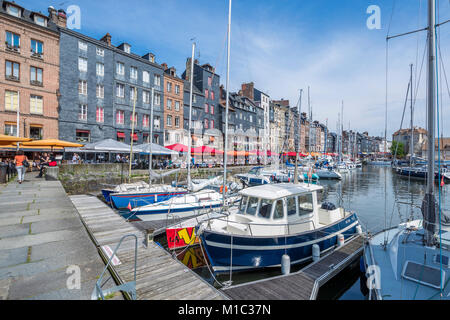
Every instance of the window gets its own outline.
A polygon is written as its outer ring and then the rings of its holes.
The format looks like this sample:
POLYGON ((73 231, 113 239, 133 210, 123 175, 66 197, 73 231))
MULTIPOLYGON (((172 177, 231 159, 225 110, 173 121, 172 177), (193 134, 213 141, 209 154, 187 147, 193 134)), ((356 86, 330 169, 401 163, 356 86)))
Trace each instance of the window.
POLYGON ((208 77, 208 86, 211 87, 212 85, 212 77, 210 77, 212 76, 208 77))
POLYGON ((155 116, 154 119, 154 129, 160 129, 160 116, 155 116))
POLYGON ((17 80, 17 82, 20 78, 20 65, 19 63, 6 60, 5 65, 6 67, 5 78, 9 80, 17 80))
POLYGON ((207 103, 205 105, 205 113, 208 113, 209 111, 209 107, 207 103))
POLYGON ((17 34, 10 32, 6 31, 6 45, 8 49, 11 49, 15 51, 19 51, 20 47, 20 36, 17 34))
POLYGON ((278 219, 282 219, 284 217, 283 200, 277 200, 274 210, 273 217, 274 220, 278 219))
POLYGON ((104 108, 102 107, 97 107, 96 112, 96 122, 99 123, 104 123, 104 108))
POLYGON ((120 62, 117 62, 116 65, 116 74, 120 75, 124 75, 125 70, 124 68, 124 64, 120 62))
POLYGON ((214 105, 210 105, 210 112, 213 116, 214 112, 214 105))
POLYGON ((123 132, 117 132, 117 141, 121 142, 125 142, 125 133, 123 132))
POLYGON ((90 142, 90 131, 86 130, 76 130, 76 141, 79 142, 90 142))
POLYGON ((43 53, 43 42, 36 40, 31 39, 31 49, 32 55, 41 56, 43 53))
POLYGON ((42 85, 43 83, 43 69, 34 67, 30 67, 30 83, 33 84, 42 85))
POLYGON ((159 135, 157 134, 154 135, 153 143, 158 144, 159 144, 159 135))
POLYGON ((310 194, 306 194, 298 196, 298 200, 299 214, 300 216, 305 214, 309 214, 313 212, 313 198, 311 192, 310 194))
POLYGON ((208 94, 209 96, 208 92, 209 93, 208 89, 205 89, 205 99, 208 99, 208 94))
POLYGON ((29 135, 29 137, 33 139, 38 140, 42 139, 43 134, 42 130, 43 131, 41 126, 30 126, 29 135))
POLYGON ((181 86, 177 85, 175 87, 175 93, 178 94, 180 93, 180 87, 181 86))
POLYGON ((175 135, 175 142, 178 143, 181 141, 180 136, 177 132, 175 135))
POLYGON ((104 87, 103 85, 97 84, 96 89, 96 97, 102 99, 104 98, 104 87))
POLYGON ((145 143, 149 143, 149 134, 148 133, 144 133, 143 136, 143 142, 145 143))
POLYGON ((287 215, 289 216, 296 215, 297 213, 296 207, 297 209, 296 201, 296 197, 289 197, 291 198, 287 198, 287 215))
POLYGON ((8 14, 18 17, 20 17, 21 11, 18 7, 8 4, 7 9, 8 14))
POLYGON ((161 95, 159 93, 155 93, 154 96, 154 105, 159 106, 161 101, 161 95))
POLYGON ((124 94, 125 86, 123 84, 117 83, 116 86, 116 96, 120 98, 124 98, 124 94))
POLYGON ((178 116, 176 116, 175 119, 175 127, 179 128, 180 126, 180 120, 178 116))
POLYGON ((193 103, 196 103, 197 101, 196 95, 193 95, 193 103))
POLYGON ((16 111, 18 107, 19 99, 19 93, 15 91, 13 91, 5 90, 5 110, 10 111, 16 111))
POLYGON ((138 92, 134 91, 137 89, 134 87, 130 87, 130 101, 135 101, 133 100, 137 99, 136 93, 138 92))
POLYGON ((80 41, 79 40, 78 45, 79 49, 82 51, 87 51, 88 45, 87 47, 87 43, 80 41))
POLYGON ((209 125, 208 119, 205 119, 204 122, 204 128, 207 129, 208 129, 208 125, 209 125))
POLYGON ((148 71, 143 71, 143 82, 145 83, 149 83, 150 81, 150 75, 148 71))
POLYGON ((172 84, 173 83, 169 82, 167 84, 167 92, 171 92, 172 90, 172 84))
POLYGON ((211 96, 210 97, 212 101, 213 99, 214 101, 215 97, 214 91, 211 91, 210 94, 211 96))
POLYGON ((167 124, 166 122, 167 126, 172 126, 172 117, 173 116, 169 115, 167 117, 167 124))
POLYGON ((145 91, 144 89, 143 94, 143 102, 147 104, 151 103, 150 102, 150 93, 149 91, 145 91))
POLYGON ((258 205, 259 199, 257 198, 250 197, 248 201, 247 209, 246 213, 253 216, 256 214, 257 207, 258 205))
POLYGON ((130 78, 136 80, 138 79, 138 69, 135 67, 130 67, 130 78))
POLYGON ((124 44, 124 50, 126 53, 130 53, 130 49, 131 49, 129 45, 128 44, 124 44))
POLYGON ((130 122, 134 123, 132 122, 134 122, 135 126, 137 123, 138 115, 136 112, 134 115, 134 121, 133 118, 133 113, 131 113, 130 116, 130 122))
POLYGON ((247 203, 248 197, 242 197, 242 198, 239 205, 239 213, 244 213, 247 203))
POLYGON ((214 120, 210 120, 210 128, 213 129, 214 129, 214 120))
POLYGON ((171 110, 172 106, 172 100, 171 99, 167 99, 167 109, 170 110, 171 110))
POLYGON ((120 110, 117 110, 116 113, 116 124, 120 124, 123 125, 124 123, 124 111, 120 110))
POLYGON ((97 76, 104 76, 104 64, 102 63, 97 62, 96 65, 96 72, 97 76))
POLYGON ((17 134, 17 128, 16 124, 9 123, 5 123, 5 129, 4 133, 5 135, 16 136, 17 134))
POLYGON ((87 121, 87 105, 79 105, 79 107, 78 120, 85 121, 87 121))
POLYGON ((79 71, 83 72, 87 72, 87 59, 85 58, 79 57, 79 64, 78 62, 79 71))
POLYGON ((79 94, 86 95, 87 95, 87 81, 83 80, 79 80, 79 94))
POLYGON ((179 101, 175 101, 175 110, 178 111, 180 110, 180 102, 179 101))
POLYGON ((258 217, 263 217, 261 218, 269 219, 270 218, 273 201, 264 199, 261 200, 260 208, 258 213, 258 217))
POLYGON ((43 114, 43 97, 41 96, 34 95, 30 95, 30 113, 37 114, 43 114))
POLYGON ((100 48, 98 48, 97 46, 96 51, 97 56, 104 57, 104 49, 100 48))
POLYGON ((149 115, 143 115, 143 127, 148 128, 149 126, 149 121, 150 123, 149 119, 149 115))
POLYGON ((160 75, 156 75, 155 73, 154 78, 154 85, 156 86, 160 86, 161 79, 160 75))

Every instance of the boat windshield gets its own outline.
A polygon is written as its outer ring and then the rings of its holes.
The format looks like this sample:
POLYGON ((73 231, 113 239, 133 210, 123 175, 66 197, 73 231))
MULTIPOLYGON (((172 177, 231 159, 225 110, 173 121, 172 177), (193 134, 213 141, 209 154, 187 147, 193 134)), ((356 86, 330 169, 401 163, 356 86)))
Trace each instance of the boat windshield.
POLYGON ((242 197, 240 202, 239 209, 239 213, 244 214, 245 212, 246 204, 247 206, 248 197, 244 197, 246 196, 242 197))
POLYGON ((313 198, 312 193, 306 193, 308 194, 303 194, 298 196, 299 210, 299 214, 300 216, 302 215, 309 214, 314 211, 313 202, 313 198))
POLYGON ((296 206, 297 208, 296 201, 296 197, 289 197, 291 198, 287 198, 287 215, 290 216, 297 214, 296 206))
POLYGON ((271 200, 262 199, 261 201, 260 208, 258 213, 258 217, 260 217, 268 219, 270 218, 273 201, 271 200))
POLYGON ((254 175, 259 174, 260 168, 252 168, 249 172, 249 174, 256 174, 254 175))
POLYGON ((273 217, 274 220, 278 219, 282 219, 284 216, 283 204, 283 200, 279 199, 281 200, 277 200, 274 210, 273 217))
POLYGON ((250 197, 248 201, 247 209, 246 213, 253 216, 255 215, 257 210, 259 199, 257 198, 250 197))

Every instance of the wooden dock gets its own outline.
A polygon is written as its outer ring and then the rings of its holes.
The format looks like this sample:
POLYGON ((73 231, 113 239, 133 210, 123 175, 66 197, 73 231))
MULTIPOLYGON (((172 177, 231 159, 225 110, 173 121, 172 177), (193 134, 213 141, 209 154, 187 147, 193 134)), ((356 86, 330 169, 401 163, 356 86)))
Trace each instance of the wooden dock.
MULTIPOLYGON (((95 197, 87 195, 70 196, 72 202, 78 211, 83 222, 88 232, 98 249, 100 254, 106 263, 108 259, 105 246, 113 250, 124 235, 135 234, 138 238, 137 274, 136 285, 137 300, 172 300, 176 299, 203 300, 222 300, 228 298, 222 293, 185 266, 179 261, 174 259, 170 254, 153 242, 149 242, 147 246, 145 244, 146 234, 127 222, 104 203, 95 197)), ((114 266, 110 266, 109 270, 118 285, 134 280, 134 238, 129 238, 123 242, 116 255, 121 263, 114 266)))
POLYGON ((319 288, 335 276, 349 265, 357 258, 361 255, 363 248, 363 236, 358 235, 346 243, 341 247, 326 255, 319 260, 310 264, 301 270, 295 273, 275 277, 242 284, 223 289, 223 291, 231 300, 316 300, 319 288))

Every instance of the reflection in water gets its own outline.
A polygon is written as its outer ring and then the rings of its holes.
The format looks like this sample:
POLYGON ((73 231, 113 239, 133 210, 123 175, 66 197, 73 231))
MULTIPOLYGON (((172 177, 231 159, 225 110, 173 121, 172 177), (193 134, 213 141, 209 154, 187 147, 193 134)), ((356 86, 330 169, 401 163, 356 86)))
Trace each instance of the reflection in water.
MULTIPOLYGON (((425 191, 425 182, 418 180, 411 180, 407 177, 396 175, 390 167, 365 166, 344 175, 342 181, 323 180, 318 183, 324 187, 324 191, 319 197, 319 202, 328 201, 344 207, 348 210, 356 212, 363 227, 364 231, 377 232, 387 227, 394 226, 412 217, 415 219, 422 218, 420 207, 425 191)), ((339 276, 330 282, 319 291, 319 299, 365 299, 360 290, 358 262, 339 276)), ((180 261, 192 269, 213 285, 214 281, 205 264, 207 262, 199 246, 193 246, 186 250, 178 250, 180 261)), ((281 274, 281 269, 274 269, 232 274, 231 278, 233 285, 279 275, 281 274)), ((445 185, 442 190, 441 199, 443 209, 450 208, 447 192, 450 185, 445 185)), ((216 277, 221 283, 230 279, 230 274, 226 274, 216 277)), ((305 266, 296 266, 291 268, 291 272, 297 271, 305 266)), ((161 239, 163 244, 166 239, 161 239)))

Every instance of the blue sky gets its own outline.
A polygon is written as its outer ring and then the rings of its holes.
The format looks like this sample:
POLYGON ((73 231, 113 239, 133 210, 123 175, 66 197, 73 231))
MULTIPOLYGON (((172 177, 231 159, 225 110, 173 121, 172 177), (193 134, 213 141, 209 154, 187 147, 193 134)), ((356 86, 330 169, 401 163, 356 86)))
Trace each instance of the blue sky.
MULTIPOLYGON (((238 90, 242 82, 253 81, 258 89, 269 93, 273 99, 287 98, 295 105, 299 96, 299 89, 311 88, 311 99, 314 118, 323 122, 328 119, 330 129, 335 129, 340 105, 344 100, 344 128, 350 127, 359 131, 368 130, 371 135, 384 135, 385 117, 385 39, 390 23, 390 34, 401 33, 424 27, 426 23, 426 0, 270 0, 234 0, 232 9, 231 78, 231 90, 238 90), (381 10, 381 30, 369 30, 365 24, 369 16, 366 11, 370 5, 378 5, 381 10)), ((200 62, 212 64, 225 84, 228 0, 157 0, 101 1, 73 0, 67 1, 35 0, 31 1, 20 0, 15 1, 29 9, 46 13, 48 5, 65 9, 73 3, 81 8, 81 30, 76 30, 99 40, 108 31, 112 36, 113 45, 117 45, 125 41, 131 44, 133 52, 141 55, 153 51, 159 64, 165 62, 170 66, 175 66, 179 75, 184 71, 186 59, 191 53, 191 39, 195 37, 197 45, 196 55, 200 62)), ((389 46, 388 117, 388 135, 399 129, 409 75, 409 63, 418 64, 419 70, 425 43, 425 33, 392 40, 389 46)), ((416 124, 425 126, 425 77, 426 65, 424 65, 418 91, 415 116, 416 124)), ((442 97, 444 135, 450 136, 450 126, 446 126, 445 117, 450 99, 445 85, 442 97)), ((449 0, 438 0, 440 21, 450 19, 449 0)), ((450 65, 449 46, 443 41, 441 47, 444 66, 450 78, 450 65)), ((450 28, 450 24, 441 27, 441 39, 448 39, 450 28)), ((302 107, 305 111, 307 98, 304 94, 302 107)), ((403 127, 409 125, 409 110, 403 127)))

